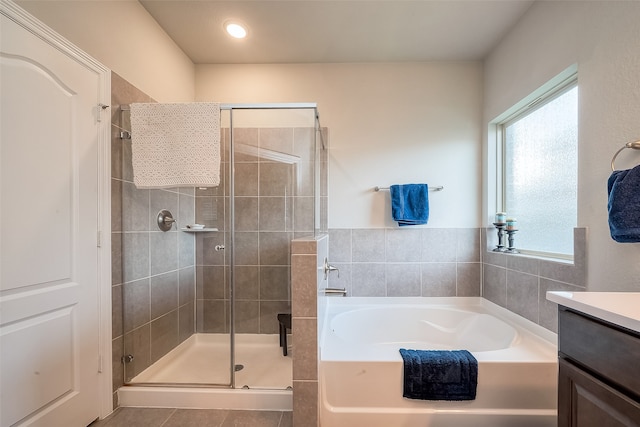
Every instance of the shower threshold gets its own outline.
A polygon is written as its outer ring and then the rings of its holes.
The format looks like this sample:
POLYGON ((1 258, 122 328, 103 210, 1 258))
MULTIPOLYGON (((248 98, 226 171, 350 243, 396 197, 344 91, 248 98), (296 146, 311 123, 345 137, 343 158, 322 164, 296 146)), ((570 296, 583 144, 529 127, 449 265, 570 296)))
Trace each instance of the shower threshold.
POLYGON ((120 406, 171 407, 219 409, 240 409, 291 410, 292 404, 292 362, 291 357, 283 357, 278 335, 272 334, 236 334, 235 364, 244 365, 244 369, 235 372, 236 389, 230 388, 230 365, 229 336, 225 334, 194 334, 162 358, 132 379, 131 383, 119 389, 118 396, 120 406))
POLYGON ((120 407, 147 407, 193 409, 213 409, 289 411, 293 410, 292 399, 292 390, 225 389, 221 388, 156 387, 134 386, 123 386, 118 391, 118 401, 120 407))

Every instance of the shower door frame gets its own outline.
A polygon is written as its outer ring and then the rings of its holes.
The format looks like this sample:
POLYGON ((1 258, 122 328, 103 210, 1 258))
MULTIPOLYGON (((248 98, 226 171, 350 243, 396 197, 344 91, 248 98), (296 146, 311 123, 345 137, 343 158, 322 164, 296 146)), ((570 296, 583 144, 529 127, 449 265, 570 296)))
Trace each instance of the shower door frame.
MULTIPOLYGON (((230 294, 229 303, 230 307, 229 322, 230 379, 229 383, 193 383, 141 382, 126 381, 126 369, 123 370, 125 386, 160 387, 224 388, 236 389, 236 375, 235 310, 235 221, 235 151, 233 117, 234 110, 313 110, 313 126, 316 133, 321 132, 317 104, 313 103, 227 103, 220 103, 220 111, 229 111, 229 170, 228 174, 229 184, 229 245, 231 249, 228 260, 229 270, 229 284, 230 294)), ((315 158, 316 168, 314 175, 314 181, 318 180, 318 165, 319 159, 315 158)), ((315 204, 314 215, 318 215, 320 201, 316 200, 315 204)), ((314 198, 320 198, 319 193, 314 182, 314 198)), ((322 135, 320 134, 322 148, 326 149, 322 135)), ((316 135, 316 153, 318 143, 316 135)), ((313 220, 317 224, 317 218, 313 220)), ((317 227, 313 234, 317 233, 317 227)))
POLYGON ((231 248, 229 256, 230 319, 230 327, 229 331, 230 337, 230 388, 236 389, 235 338, 235 232, 235 150, 234 137, 233 114, 234 110, 267 110, 300 109, 314 109, 314 128, 319 127, 317 103, 272 103, 238 104, 220 104, 220 111, 229 111, 229 165, 230 169, 229 173, 230 177, 229 190, 229 222, 230 234, 229 241, 231 248))

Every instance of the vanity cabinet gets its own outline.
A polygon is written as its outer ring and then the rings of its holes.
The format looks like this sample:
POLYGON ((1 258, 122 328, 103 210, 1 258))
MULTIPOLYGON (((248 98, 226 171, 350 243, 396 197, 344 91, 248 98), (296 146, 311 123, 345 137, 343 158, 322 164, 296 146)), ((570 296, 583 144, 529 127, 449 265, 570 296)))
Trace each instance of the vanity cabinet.
POLYGON ((559 305, 558 328, 559 366, 558 401, 558 427, 595 427, 640 426, 640 333, 616 325, 603 320, 559 305))

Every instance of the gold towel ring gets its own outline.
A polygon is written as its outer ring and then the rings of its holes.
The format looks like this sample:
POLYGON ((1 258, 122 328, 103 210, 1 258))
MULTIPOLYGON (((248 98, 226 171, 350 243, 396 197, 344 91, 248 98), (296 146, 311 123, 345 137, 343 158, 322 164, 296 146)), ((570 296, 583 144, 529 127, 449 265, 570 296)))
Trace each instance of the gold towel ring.
POLYGON ((615 153, 611 161, 611 167, 612 171, 616 171, 615 170, 614 162, 619 153, 623 150, 627 148, 638 149, 640 149, 640 140, 633 142, 629 142, 627 143, 615 153))

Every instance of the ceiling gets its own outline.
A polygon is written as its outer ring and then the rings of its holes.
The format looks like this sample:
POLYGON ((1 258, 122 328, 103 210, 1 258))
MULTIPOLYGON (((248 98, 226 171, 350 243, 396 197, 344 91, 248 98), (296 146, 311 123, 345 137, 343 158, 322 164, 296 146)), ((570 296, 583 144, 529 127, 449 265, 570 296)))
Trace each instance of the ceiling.
POLYGON ((183 51, 197 64, 290 63, 384 62, 481 60, 527 10, 535 0, 283 0, 228 0, 224 1, 204 0, 138 0, 183 51), (243 40, 232 39, 223 32, 223 23, 231 19, 241 21, 249 27, 249 36, 243 40))

